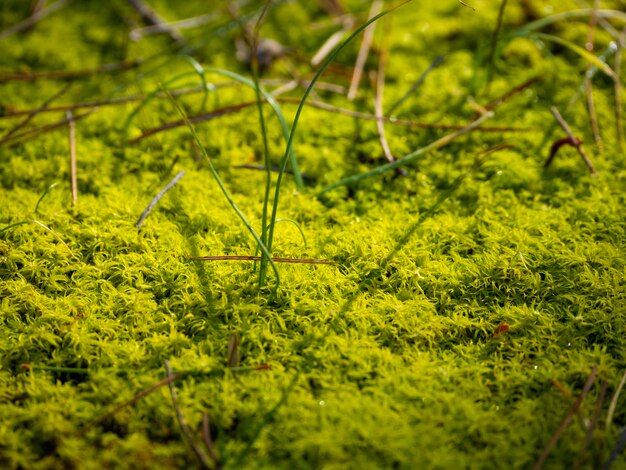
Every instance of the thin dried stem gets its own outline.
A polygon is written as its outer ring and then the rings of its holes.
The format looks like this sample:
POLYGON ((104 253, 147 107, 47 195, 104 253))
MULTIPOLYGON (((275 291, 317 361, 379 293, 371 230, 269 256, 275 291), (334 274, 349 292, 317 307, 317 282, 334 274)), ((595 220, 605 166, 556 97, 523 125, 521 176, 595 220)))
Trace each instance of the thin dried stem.
POLYGON ((395 103, 391 107, 388 111, 387 115, 391 116, 395 110, 401 106, 421 85, 432 71, 442 63, 445 57, 444 55, 439 55, 429 66, 421 75, 418 79, 400 99, 395 103))
POLYGON ((495 56, 496 54, 498 41, 502 26, 504 14, 508 0, 501 0, 497 20, 496 26, 492 34, 491 43, 488 61, 487 77, 486 81, 488 86, 491 81, 495 64, 495 56))
POLYGON ((70 159, 70 182, 72 198, 72 205, 75 206, 77 202, 78 193, 77 182, 77 173, 76 150, 75 125, 71 111, 67 111, 66 115, 68 122, 69 153, 70 159))
POLYGON ((626 45, 626 28, 624 28, 619 36, 617 43, 617 48, 614 60, 614 67, 616 74, 616 78, 614 81, 615 117, 617 138, 620 148, 626 140, 622 116, 623 116, 622 93, 622 84, 619 78, 620 74, 623 50, 626 45))
MULTIPOLYGON (((376 92, 374 100, 374 104, 377 129, 382 150, 385 157, 389 162, 395 161, 388 143, 385 132, 384 121, 381 119, 384 115, 383 105, 385 81, 385 68, 387 60, 387 50, 388 44, 387 37, 383 32, 383 44, 382 44, 379 56, 379 65, 376 77, 376 92)), ((390 17, 387 17, 384 26, 388 25, 390 17)))
POLYGON ((557 443, 561 435, 571 422, 591 388, 595 380, 597 373, 597 366, 594 366, 585 384, 581 394, 578 398, 570 407, 566 415, 553 435, 540 456, 533 466, 533 470, 540 470, 543 466, 549 455, 557 443))
POLYGON ((71 0, 58 0, 57 2, 44 8, 36 9, 30 17, 19 23, 1 32, 0 33, 0 39, 3 39, 14 34, 30 29, 38 22, 71 2, 71 0))
MULTIPOLYGON (((190 431, 185 422, 184 417, 178 403, 173 380, 168 383, 173 406, 178 421, 184 436, 186 440, 193 450, 201 464, 202 468, 210 469, 211 467, 207 458, 203 451, 199 448, 193 439, 190 431)), ((169 361, 165 360, 164 363, 168 378, 174 377, 170 368, 169 361)))
POLYGON ((184 38, 176 28, 168 24, 156 11, 141 0, 127 0, 130 5, 134 8, 145 21, 152 25, 161 27, 163 31, 167 33, 176 43, 182 46, 186 44, 186 42, 184 38))
POLYGON ((575 464, 574 467, 576 469, 580 468, 585 462, 587 450, 593 438, 593 433, 598 423, 604 402, 608 385, 606 381, 603 381, 601 385, 600 395, 598 397, 591 422, 587 430, 586 437, 575 464))
POLYGON ((323 44, 313 56, 311 60, 311 65, 318 66, 328 55, 332 51, 341 43, 349 32, 354 27, 355 21, 354 17, 350 16, 346 16, 342 24, 342 28, 331 35, 323 44))
POLYGON ((0 144, 1 144, 9 140, 14 134, 25 126, 37 115, 43 111, 56 99, 63 94, 68 90, 70 85, 68 84, 60 90, 53 95, 40 106, 33 110, 28 113, 26 118, 7 132, 0 140, 0 144))
POLYGON ((210 430, 209 417, 206 411, 203 415, 203 423, 202 427, 203 431, 203 441, 211 459, 215 466, 216 470, 220 470, 222 468, 216 453, 213 441, 211 435, 210 430))
POLYGON ((607 411, 606 426, 606 430, 608 431, 612 423, 613 418, 619 397, 626 382, 626 371, 625 371, 619 384, 611 400, 608 412, 607 411))
POLYGON ((575 147, 583 160, 589 169, 592 175, 596 177, 599 176, 597 172, 591 161, 584 150, 582 146, 582 142, 575 137, 567 123, 563 118, 557 108, 553 106, 550 108, 553 115, 558 123, 561 127, 566 133, 571 142, 575 147))
MULTIPOLYGON (((364 30, 360 49, 357 58, 350 86, 347 97, 351 101, 355 99, 362 76, 366 60, 373 41, 376 23, 373 23, 364 30)), ((381 13, 384 4, 383 0, 373 0, 369 11, 368 20, 373 18, 381 13)))
MULTIPOLYGON (((253 261, 257 262, 262 260, 260 256, 242 255, 219 255, 215 256, 188 257, 192 260, 205 261, 253 261)), ((278 257, 273 257, 272 260, 276 263, 308 264, 329 265, 333 265, 336 264, 332 261, 316 259, 290 258, 278 257)))
POLYGON ((542 80, 544 76, 536 76, 518 85, 517 85, 499 97, 491 101, 483 107, 487 110, 493 111, 494 110, 514 96, 518 94, 542 80))
POLYGON ((125 61, 117 63, 106 64, 99 67, 87 69, 73 70, 46 71, 22 73, 16 73, 0 75, 0 83, 4 83, 12 81, 34 81, 42 79, 75 79, 93 75, 97 75, 105 73, 124 71, 135 68, 141 64, 141 60, 135 60, 131 61, 125 61))

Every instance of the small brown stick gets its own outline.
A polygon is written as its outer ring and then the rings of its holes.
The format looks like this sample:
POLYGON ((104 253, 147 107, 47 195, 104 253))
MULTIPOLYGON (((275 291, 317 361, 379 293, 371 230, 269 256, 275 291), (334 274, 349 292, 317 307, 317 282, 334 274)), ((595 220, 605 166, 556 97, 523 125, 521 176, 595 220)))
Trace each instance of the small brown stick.
MULTIPOLYGON (((210 469, 211 467, 205 454, 196 444, 186 424, 181 410, 178 404, 173 380, 169 382, 169 386, 172 402, 180 427, 186 440, 193 450, 201 464, 202 468, 210 469)), ((168 378, 173 377, 168 360, 164 362, 168 378)))
MULTIPOLYGON (((398 119, 393 117, 378 117, 373 114, 359 112, 336 107, 321 101, 313 100, 308 100, 305 105, 327 111, 353 117, 376 121, 378 120, 396 125, 417 128, 447 130, 458 130, 465 129, 467 125, 447 124, 433 124, 407 120, 398 119)), ((241 111, 246 108, 257 105, 256 101, 251 101, 221 108, 199 115, 189 117, 190 122, 197 123, 211 120, 215 118, 241 111)), ((160 132, 179 127, 185 126, 185 121, 179 120, 164 124, 158 127, 145 130, 141 135, 130 140, 129 143, 135 143, 160 132)), ((526 132, 532 129, 527 128, 492 126, 472 128, 476 131, 491 132, 526 132)), ((276 102, 298 104, 302 101, 298 98, 291 98, 287 97, 283 98, 277 97, 276 102)))
POLYGON ((6 133, 0 140, 0 144, 1 144, 9 140, 15 133, 21 129, 32 120, 35 116, 43 111, 57 98, 63 94, 67 91, 70 85, 68 84, 60 90, 53 95, 40 106, 37 108, 29 112, 26 118, 6 133))
POLYGON ((598 397, 591 423, 587 429, 585 440, 575 463, 574 468, 577 469, 581 467, 585 460, 587 450, 593 438, 593 432, 599 420, 600 415, 605 398, 607 389, 607 382, 603 381, 601 385, 600 395, 598 397))
POLYGON ((139 14, 142 18, 150 24, 155 26, 157 25, 161 27, 163 31, 167 33, 176 43, 182 46, 186 44, 185 40, 178 30, 171 26, 153 9, 141 0, 128 0, 128 2, 139 14))
POLYGON ((141 64, 142 60, 135 60, 131 61, 125 61, 117 63, 106 64, 96 68, 73 70, 45 71, 38 72, 18 73, 0 75, 0 83, 5 83, 11 81, 35 81, 41 79, 75 79, 98 74, 104 73, 124 71, 135 68, 141 64))
POLYGON ((311 60, 311 65, 318 66, 328 55, 344 38, 354 26, 354 18, 349 16, 344 20, 342 28, 331 35, 323 44, 313 56, 311 60))
POLYGON ((227 367, 231 368, 234 367, 238 367, 240 362, 240 356, 239 349, 240 339, 238 333, 233 333, 229 338, 227 354, 227 367))
POLYGON ((205 14, 202 15, 177 21, 173 22, 156 24, 131 30, 130 34, 130 38, 135 41, 139 40, 144 36, 162 33, 169 33, 168 29, 173 29, 177 31, 181 29, 194 28, 204 25, 215 19, 216 15, 214 14, 205 14))
POLYGON ((585 384, 582 392, 575 402, 571 405, 569 410, 543 451, 539 458, 533 466, 533 470, 540 470, 551 452, 556 445, 561 435, 572 421, 574 415, 576 414, 594 382, 597 374, 597 366, 594 366, 585 384))
POLYGON ((606 430, 608 431, 612 423, 613 417, 617 404, 619 397, 626 382, 626 371, 625 371, 619 384, 613 396, 607 413, 606 424, 606 430))
MULTIPOLYGON (((588 64, 587 73, 585 76, 585 91, 589 118, 595 142, 598 149, 602 150, 602 141, 599 129, 593 94, 593 86, 590 73, 593 64, 588 64)), ((597 23, 598 22, 597 11, 599 7, 599 0, 595 0, 591 16, 590 15, 589 29, 585 49, 592 54, 594 47, 594 36, 597 23)), ((616 72, 616 77, 618 76, 616 72)))
POLYGON ((57 10, 67 5, 72 0, 59 0, 53 4, 34 12, 30 17, 19 23, 5 30, 0 32, 0 40, 12 35, 31 28, 38 22, 51 14, 57 10))
POLYGON ((395 110, 401 106, 420 86, 426 79, 430 73, 442 63, 446 55, 439 55, 428 67, 421 75, 412 85, 409 89, 398 101, 394 103, 388 111, 387 115, 391 116, 395 110))
MULTIPOLYGON (((366 60, 373 41, 376 24, 374 23, 367 27, 363 33, 363 36, 360 49, 357 58, 350 86, 348 92, 347 98, 351 101, 355 99, 361 79, 366 60)), ((384 1, 380 0, 372 0, 371 6, 369 11, 368 20, 379 14, 382 10, 384 1)))
POLYGON ((75 125, 71 111, 67 111, 66 115, 68 122, 68 135, 69 139, 70 161, 70 179, 71 183, 72 205, 75 206, 77 202, 78 189, 77 188, 77 171, 76 156, 75 133, 75 125))
POLYGON ((484 106, 485 109, 492 111, 507 101, 511 98, 516 95, 540 81, 543 80, 543 76, 536 76, 521 84, 514 87, 501 96, 493 100, 484 106))
MULTIPOLYGON (((584 150, 582 146, 582 142, 574 136, 566 121, 565 121, 556 107, 553 106, 550 108, 553 115, 561 127, 566 133, 572 145, 574 146, 594 177, 598 176, 597 172, 591 161, 584 150)), ((552 160, 548 160, 547 165, 552 160)))
MULTIPOLYGON (((6 144, 10 147, 20 143, 22 143, 36 137, 37 136, 47 132, 64 126, 70 122, 67 117, 53 123, 35 128, 12 136, 6 144)), ((72 121, 76 122, 77 121, 85 118, 96 111, 98 108, 94 108, 84 113, 72 116, 72 121)))
POLYGON ((203 426, 202 424, 203 432, 203 440, 206 448, 207 448, 209 455, 215 466, 216 470, 220 470, 222 468, 216 453, 210 431, 209 418, 208 413, 204 412, 203 415, 203 426))
MULTIPOLYGON (((383 43, 380 50, 378 71, 376 75, 376 92, 374 100, 374 105, 377 129, 382 150, 385 157, 390 163, 396 160, 394 158, 385 135, 384 121, 380 118, 384 117, 383 103, 383 99, 385 83, 385 69, 387 58, 387 49, 388 45, 387 36, 383 33, 383 43)), ((385 22, 384 26, 388 25, 390 17, 387 17, 387 21, 385 22)), ((401 169, 405 175, 407 170, 401 169)))
MULTIPOLYGON (((217 256, 210 256, 188 257, 192 260, 205 261, 261 261, 261 256, 239 255, 219 255, 217 256)), ((276 257, 272 258, 273 262, 283 263, 304 264, 335 265, 333 261, 315 259, 287 258, 276 257)))

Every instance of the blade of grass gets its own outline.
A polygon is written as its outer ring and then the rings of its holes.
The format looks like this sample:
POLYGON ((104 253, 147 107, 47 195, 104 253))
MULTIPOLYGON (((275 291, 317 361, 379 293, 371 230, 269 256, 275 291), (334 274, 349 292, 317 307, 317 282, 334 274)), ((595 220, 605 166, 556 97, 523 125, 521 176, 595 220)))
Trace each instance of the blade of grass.
POLYGON ((594 11, 591 7, 585 9, 571 10, 545 17, 527 24, 517 30, 516 34, 539 30, 554 23, 562 21, 567 21, 580 18, 585 18, 594 14, 600 19, 612 19, 621 21, 626 23, 626 13, 622 11, 602 9, 594 11))
POLYGON ((413 0, 406 0, 393 6, 370 19, 358 28, 331 53, 324 61, 322 65, 315 74, 304 93, 296 112, 287 144, 284 155, 281 162, 281 171, 278 175, 275 187, 276 189, 273 201, 272 214, 270 220, 270 227, 268 239, 268 248, 271 250, 273 240, 275 221, 277 218, 277 211, 279 200, 282 176, 286 167, 288 157, 291 151, 299 120, 306 101, 317 81, 321 75, 328 66, 341 51, 365 29, 371 24, 388 14, 411 2, 413 0))
POLYGON ((418 79, 400 99, 391 106, 387 113, 388 116, 391 116, 394 111, 404 104, 404 103, 421 85, 426 79, 428 75, 444 61, 445 55, 442 54, 437 57, 421 75, 418 79))
POLYGON ((272 260, 270 253, 267 247, 262 241, 243 213, 236 204, 222 181, 196 131, 192 124, 189 121, 186 114, 174 97, 164 90, 169 95, 170 99, 180 116, 186 123, 197 145, 208 164, 211 173, 221 191, 224 195, 233 210, 251 234, 264 254, 271 259, 269 263, 276 276, 276 284, 275 289, 277 290, 280 284, 280 277, 276 266, 272 260))
POLYGON ((77 179, 76 145, 75 132, 75 125, 71 111, 67 111, 66 115, 68 122, 69 155, 70 157, 70 182, 72 201, 72 206, 76 206, 78 194, 77 179))
POLYGON ((72 256, 74 255, 70 248, 63 240, 59 235, 50 228, 44 224, 37 220, 31 219, 33 220, 25 220, 14 223, 4 227, 0 229, 0 235, 4 232, 17 227, 23 225, 31 223, 36 225, 42 228, 46 231, 51 234, 63 245, 64 245, 72 256))
POLYGON ((625 371, 619 384, 611 400, 609 408, 607 414, 605 428, 608 431, 612 423, 613 418, 619 397, 626 382, 626 371, 625 371))
MULTIPOLYGON (((262 257, 251 255, 218 255, 214 256, 210 256, 190 257, 191 260, 206 261, 261 261, 262 257)), ((333 261, 314 259, 293 258, 275 257, 271 260, 276 263, 308 264, 332 265, 335 264, 333 261)))
POLYGON ((28 18, 15 25, 10 27, 5 30, 0 32, 0 40, 20 32, 29 29, 37 23, 54 12, 68 5, 73 0, 58 0, 58 1, 44 8, 38 10, 28 18))
POLYGON ((486 120, 493 116, 493 112, 488 112, 462 129, 447 135, 430 144, 415 151, 391 163, 385 164, 366 172, 348 177, 330 185, 320 191, 317 195, 321 195, 339 187, 353 184, 368 178, 378 176, 384 173, 406 165, 414 161, 419 157, 430 151, 441 148, 451 142, 458 137, 466 133, 471 131, 479 126, 486 120))
POLYGON ((556 36, 542 33, 533 33, 533 36, 544 41, 553 42, 569 49, 591 64, 592 64, 608 76, 614 80, 617 78, 616 74, 606 62, 604 62, 599 58, 585 49, 569 41, 556 36))
MULTIPOLYGON (((215 91, 216 87, 206 81, 206 74, 203 67, 196 60, 189 56, 178 56, 186 61, 194 68, 194 72, 185 72, 177 75, 169 79, 161 84, 163 87, 168 88, 181 79, 194 75, 199 76, 202 83, 200 90, 203 90, 204 94, 203 100, 201 105, 201 109, 204 110, 206 106, 206 102, 208 98, 208 90, 215 91)), ((129 114, 122 127, 124 134, 127 135, 131 124, 136 115, 153 100, 162 93, 161 87, 157 87, 157 88, 145 96, 137 107, 129 114)))
POLYGON ((58 185, 58 183, 54 183, 49 186, 46 189, 42 194, 40 197, 37 202, 34 210, 34 214, 37 214, 39 206, 42 201, 48 193, 51 190, 58 185))

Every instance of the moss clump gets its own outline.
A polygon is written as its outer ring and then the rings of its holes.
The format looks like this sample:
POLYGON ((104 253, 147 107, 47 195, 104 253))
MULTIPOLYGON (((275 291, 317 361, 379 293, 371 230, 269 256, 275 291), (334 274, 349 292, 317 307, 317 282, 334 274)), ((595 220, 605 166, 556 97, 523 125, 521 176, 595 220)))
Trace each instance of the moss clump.
MULTIPOLYGON (((199 465, 180 431, 166 386, 136 397, 166 377, 164 362, 183 375, 175 381, 178 404, 196 442, 201 441, 204 413, 221 463, 227 468, 529 468, 540 455, 595 368, 598 378, 546 462, 555 469, 604 465, 626 423, 624 395, 608 421, 608 408, 626 368, 626 173, 615 127, 613 81, 599 73, 593 77, 603 148, 594 147, 584 99, 575 100, 587 66, 570 50, 513 32, 533 20, 577 7, 561 1, 548 8, 539 1, 508 5, 491 83, 485 82, 492 33, 500 1, 475 1, 476 13, 456 2, 413 2, 392 16, 385 32, 389 44, 384 107, 398 100, 440 53, 447 58, 397 111, 398 118, 436 125, 465 125, 476 116, 468 97, 483 105, 539 74, 542 79, 504 102, 486 125, 518 130, 470 132, 445 147, 425 154, 399 178, 392 172, 320 195, 325 186, 385 163, 374 121, 305 107, 295 139, 297 161, 308 179, 300 191, 290 176, 284 178, 278 216, 298 222, 306 235, 306 245, 294 224, 277 223, 273 255, 334 261, 334 265, 280 265, 281 288, 258 290, 258 269, 251 262, 200 262, 189 258, 203 255, 253 255, 256 247, 214 182, 184 126, 129 144, 129 138, 177 119, 172 103, 157 96, 132 118, 126 134, 123 124, 147 95, 178 74, 190 73, 173 85, 179 92, 202 84, 167 34, 130 41, 129 28, 142 20, 122 1, 105 6, 76 1, 31 29, 0 39, 0 139, 28 115, 15 112, 37 108, 64 86, 65 79, 9 80, 8 75, 79 70, 143 60, 138 68, 71 77, 72 85, 51 106, 99 101, 99 108, 75 109, 79 202, 73 207, 70 192, 66 126, 0 144, 0 229, 21 221, 31 221, 0 232, 0 462, 3 468, 189 467, 199 465), (542 168, 553 141, 561 138, 548 107, 556 105, 582 140, 601 177, 592 178, 572 147, 562 147, 550 168, 542 168), (181 169, 186 176, 162 198, 138 232, 135 221, 155 195, 181 169), (502 143, 513 144, 487 157, 481 166, 474 165, 481 151, 502 143), (239 357, 243 370, 227 366, 229 357, 239 357), (238 354, 232 354, 233 337, 239 338, 238 354)), ((238 206, 260 232, 265 173, 237 167, 262 162, 263 144, 255 106, 243 107, 197 125, 200 138, 238 206)), ((264 20, 261 35, 275 38, 295 51, 276 63, 262 77, 271 91, 291 80, 292 73, 310 79, 309 59, 335 29, 317 2, 275 4, 264 20)), ((234 58, 238 25, 220 8, 204 27, 183 32, 189 43, 182 51, 204 65, 249 74, 234 58)), ((355 102, 349 102, 336 88, 347 88, 359 41, 348 46, 323 76, 314 99, 371 114, 373 89, 365 78, 355 102)), ((214 89, 176 97, 190 116, 255 101, 255 92, 222 76, 205 73, 214 89)), ((396 157, 429 144, 451 131, 386 123, 387 138, 396 157)), ((544 31, 583 45, 588 31, 585 18, 553 23, 544 31)), ((150 5, 170 20, 208 13, 202 1, 178 6, 161 0, 150 5)), ((278 165, 286 143, 275 116, 266 108, 270 161, 278 165)), ((29 15, 23 1, 7 0, 0 5, 0 32, 29 15)), ((40 112, 19 133, 57 122, 65 116, 63 109, 40 112)), ((596 36, 596 52, 606 49, 612 38, 599 28, 596 36)), ((365 12, 365 2, 345 1, 348 12, 365 12)), ((280 104, 289 122, 295 111, 293 100, 280 104)), ((377 55, 368 58, 366 76, 377 67, 377 55)), ((241 15, 252 13, 263 1, 242 7, 241 15)), ((619 8, 619 2, 602 1, 604 9, 619 8)), ((299 88, 280 97, 300 98, 299 88)), ((626 468, 623 453, 613 468, 626 468)), ((374 45, 382 47, 380 23, 374 45)))

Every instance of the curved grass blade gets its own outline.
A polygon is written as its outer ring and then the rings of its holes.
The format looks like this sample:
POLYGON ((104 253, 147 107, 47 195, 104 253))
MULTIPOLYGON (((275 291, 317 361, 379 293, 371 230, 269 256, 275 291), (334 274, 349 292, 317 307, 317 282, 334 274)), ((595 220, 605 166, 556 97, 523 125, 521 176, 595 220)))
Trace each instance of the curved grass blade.
POLYGON ((25 220, 14 223, 0 229, 0 235, 4 232, 22 225, 32 223, 42 228, 55 237, 60 243, 64 245, 72 256, 74 255, 70 248, 63 240, 59 235, 50 228, 44 224, 34 219, 28 219, 30 220, 25 220))
POLYGON ((46 189, 42 194, 38 200, 35 207, 34 212, 36 214, 37 214, 39 206, 42 201, 45 197, 52 189, 58 185, 58 183, 54 183, 49 186, 46 189))
POLYGON ((493 112, 488 112, 464 128, 441 138, 436 141, 409 154, 393 162, 382 165, 366 172, 348 177, 341 180, 328 186, 318 193, 319 196, 338 187, 343 186, 350 185, 365 179, 377 176, 400 167, 407 165, 428 152, 442 147, 446 145, 457 137, 473 130, 479 126, 483 122, 487 119, 493 116, 493 112))
MULTIPOLYGON (((281 126, 285 140, 289 142, 292 131, 290 131, 281 109, 275 98, 262 87, 258 88, 263 97, 272 108, 281 126)), ((237 73, 226 70, 214 68, 206 68, 206 72, 213 73, 227 77, 246 85, 255 90, 257 90, 253 81, 237 73)), ((298 188, 301 189, 304 187, 302 175, 299 169, 295 155, 292 149, 288 144, 289 149, 288 156, 290 160, 293 173, 294 179, 298 188)))
POLYGON ((614 80, 617 80, 617 75, 616 74, 607 63, 603 62, 600 58, 591 53, 585 49, 571 42, 556 36, 542 33, 533 33, 531 36, 542 40, 559 44, 569 49, 591 64, 595 66, 607 75, 614 80))
MULTIPOLYGON (((201 64, 191 57, 187 56, 179 56, 190 64, 194 68, 194 72, 185 72, 177 75, 171 78, 161 85, 167 88, 177 81, 192 75, 199 75, 204 93, 201 109, 205 110, 209 91, 216 91, 216 87, 207 82, 205 71, 201 64)), ((144 97, 144 99, 139 104, 129 115, 123 125, 123 132, 127 135, 130 126, 135 116, 157 96, 162 92, 161 88, 159 87, 144 97)))
POLYGON ((565 21, 580 18, 585 18, 594 14, 595 14, 597 18, 621 20, 626 23, 626 13, 618 10, 608 10, 604 9, 596 10, 589 8, 581 9, 562 12, 537 20, 527 24, 518 30, 514 35, 539 30, 551 24, 561 21, 565 21))
POLYGON ((282 176, 286 168, 287 160, 292 150, 294 138, 299 120, 306 101, 316 83, 321 75, 329 65, 342 50, 370 25, 386 15, 411 2, 413 0, 406 0, 401 3, 395 5, 373 17, 356 29, 350 36, 337 46, 333 52, 329 54, 312 79, 304 93, 296 112, 287 144, 278 175, 275 188, 275 193, 270 221, 270 228, 268 236, 268 248, 271 250, 272 243, 282 180, 282 176))
POLYGON ((270 258, 269 263, 276 276, 276 291, 280 284, 280 277, 275 263, 271 260, 271 256, 268 249, 245 216, 236 204, 218 174, 211 160, 194 127, 189 121, 187 116, 176 100, 168 91, 163 89, 175 107, 180 116, 186 123, 197 145, 208 164, 211 172, 217 184, 234 211, 254 238, 264 255, 270 258))

